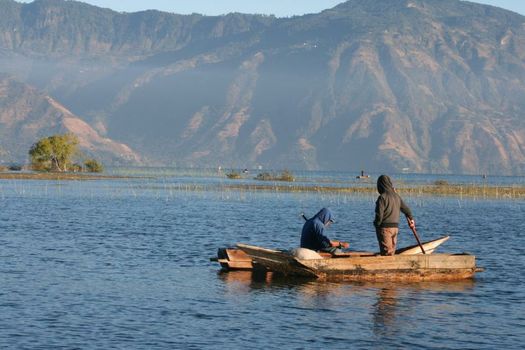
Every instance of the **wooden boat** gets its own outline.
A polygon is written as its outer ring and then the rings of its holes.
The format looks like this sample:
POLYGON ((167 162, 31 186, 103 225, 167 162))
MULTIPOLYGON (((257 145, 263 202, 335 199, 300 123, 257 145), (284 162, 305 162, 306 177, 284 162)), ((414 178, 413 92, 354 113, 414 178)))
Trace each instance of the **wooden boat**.
POLYGON ((323 280, 354 281, 435 281, 458 280, 472 278, 476 272, 483 271, 475 266, 475 256, 468 254, 426 254, 385 256, 364 254, 332 258, 319 257, 312 259, 302 259, 287 251, 274 250, 243 244, 236 245, 257 263, 270 271, 289 276, 297 276, 315 278, 323 280))
POLYGON ((360 174, 361 175, 356 176, 357 179, 366 179, 370 178, 370 176, 364 173, 363 169, 360 174))
MULTIPOLYGON (((250 270, 254 268, 263 268, 263 267, 253 262, 251 257, 242 250, 234 248, 219 248, 218 250, 217 257, 210 258, 210 260, 218 262, 224 270, 250 270)), ((423 243, 422 244, 424 249, 427 254, 433 253, 436 248, 449 239, 449 236, 444 236, 437 239, 423 243)), ((417 245, 407 247, 396 250, 396 254, 401 255, 411 255, 422 254, 421 248, 417 245)), ((380 253, 368 252, 351 251, 349 252, 345 252, 337 255, 336 258, 347 257, 370 256, 375 256, 380 253)), ((327 253, 318 253, 325 258, 334 258, 331 254, 327 253)))

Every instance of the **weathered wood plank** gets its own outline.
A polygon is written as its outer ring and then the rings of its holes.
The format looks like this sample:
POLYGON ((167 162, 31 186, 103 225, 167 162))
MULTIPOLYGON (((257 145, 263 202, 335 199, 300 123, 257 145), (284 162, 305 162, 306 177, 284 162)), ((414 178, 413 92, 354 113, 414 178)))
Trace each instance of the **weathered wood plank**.
POLYGON ((225 259, 218 259, 218 261, 223 268, 225 269, 248 270, 252 270, 254 267, 252 263, 252 260, 246 261, 232 261, 225 259))
POLYGON ((329 281, 358 281, 375 282, 380 281, 384 282, 389 281, 417 282, 438 281, 454 281, 473 278, 475 273, 475 269, 427 269, 425 270, 400 270, 393 273, 393 270, 383 271, 378 270, 373 272, 361 273, 357 271, 347 271, 336 273, 328 273, 320 272, 317 279, 329 281))
POLYGON ((475 257, 470 255, 434 254, 436 255, 413 255, 409 256, 403 255, 366 257, 358 257, 334 259, 299 260, 300 263, 310 268, 320 270, 341 270, 364 269, 368 271, 379 270, 417 269, 434 268, 475 268, 475 257))
POLYGON ((226 251, 227 256, 229 261, 246 261, 251 262, 252 259, 244 252, 242 250, 231 248, 227 248, 226 251))

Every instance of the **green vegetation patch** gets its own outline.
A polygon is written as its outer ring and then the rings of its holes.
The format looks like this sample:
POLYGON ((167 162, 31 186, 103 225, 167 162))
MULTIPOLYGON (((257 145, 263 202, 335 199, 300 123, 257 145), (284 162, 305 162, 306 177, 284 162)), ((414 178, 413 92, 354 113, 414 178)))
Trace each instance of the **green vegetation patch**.
POLYGON ((65 134, 55 135, 43 138, 33 144, 29 152, 31 163, 31 168, 36 171, 53 172, 88 172, 95 173, 102 172, 104 168, 101 163, 94 159, 87 159, 82 162, 74 162, 74 158, 80 159, 85 158, 78 150, 78 146, 79 142, 77 137, 69 132, 65 134))
POLYGON ((242 177, 240 173, 232 171, 233 172, 230 172, 226 174, 227 178, 232 179, 241 179, 242 177))
POLYGON ((291 172, 287 170, 284 170, 281 174, 277 175, 267 172, 259 173, 255 178, 255 180, 264 181, 277 181, 290 182, 294 182, 295 178, 291 172))

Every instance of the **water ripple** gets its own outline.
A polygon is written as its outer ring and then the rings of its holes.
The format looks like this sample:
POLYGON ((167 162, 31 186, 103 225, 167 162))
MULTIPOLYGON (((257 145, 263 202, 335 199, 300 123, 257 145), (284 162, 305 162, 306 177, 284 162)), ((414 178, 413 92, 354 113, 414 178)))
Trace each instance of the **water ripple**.
MULTIPOLYGON (((0 214, 0 255, 2 262, 0 269, 0 347, 22 349, 89 349, 134 348, 140 349, 267 348, 305 349, 313 348, 356 349, 389 348, 455 349, 460 348, 493 349, 520 349, 524 338, 525 224, 522 218, 525 204, 514 201, 461 200, 448 198, 406 198, 414 209, 423 238, 431 238, 447 233, 452 236, 441 251, 474 253, 485 270, 476 280, 448 283, 328 283, 255 275, 249 272, 223 274, 209 259, 219 248, 241 242, 276 248, 289 248, 297 246, 302 223, 299 212, 314 213, 322 206, 330 206, 338 218, 328 233, 349 240, 354 248, 377 250, 372 224, 374 196, 360 196, 243 192, 197 191, 176 189, 178 178, 107 182, 62 183, 54 185, 37 182, 1 183, 4 207, 0 214)), ((414 244, 413 238, 407 228, 401 227, 400 245, 414 244)))

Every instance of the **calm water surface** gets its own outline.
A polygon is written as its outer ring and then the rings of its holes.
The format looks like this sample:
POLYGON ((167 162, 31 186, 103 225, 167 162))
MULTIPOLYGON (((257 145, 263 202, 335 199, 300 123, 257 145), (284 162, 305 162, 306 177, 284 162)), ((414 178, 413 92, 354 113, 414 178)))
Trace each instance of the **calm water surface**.
MULTIPOLYGON (((157 178, 76 182, 0 180, 0 199, 3 205, 0 214, 0 349, 167 349, 268 348, 307 349, 328 348, 519 349, 525 341, 525 214, 524 201, 418 197, 405 198, 415 213, 420 235, 426 240, 450 233, 451 239, 442 246, 441 251, 473 253, 486 271, 473 280, 454 283, 327 283, 254 276, 249 273, 220 273, 218 266, 208 260, 218 248, 241 242, 273 248, 292 248, 298 244, 302 212, 311 215, 325 205, 335 212, 337 222, 327 231, 333 237, 349 240, 355 250, 377 250, 372 222, 375 197, 324 194, 211 190, 191 191, 191 183, 209 183, 226 181, 212 177, 193 178, 167 175, 157 178)), ((400 247, 416 243, 404 225, 401 230, 400 247)), ((510 183, 520 183, 521 178, 515 178, 510 183)))

